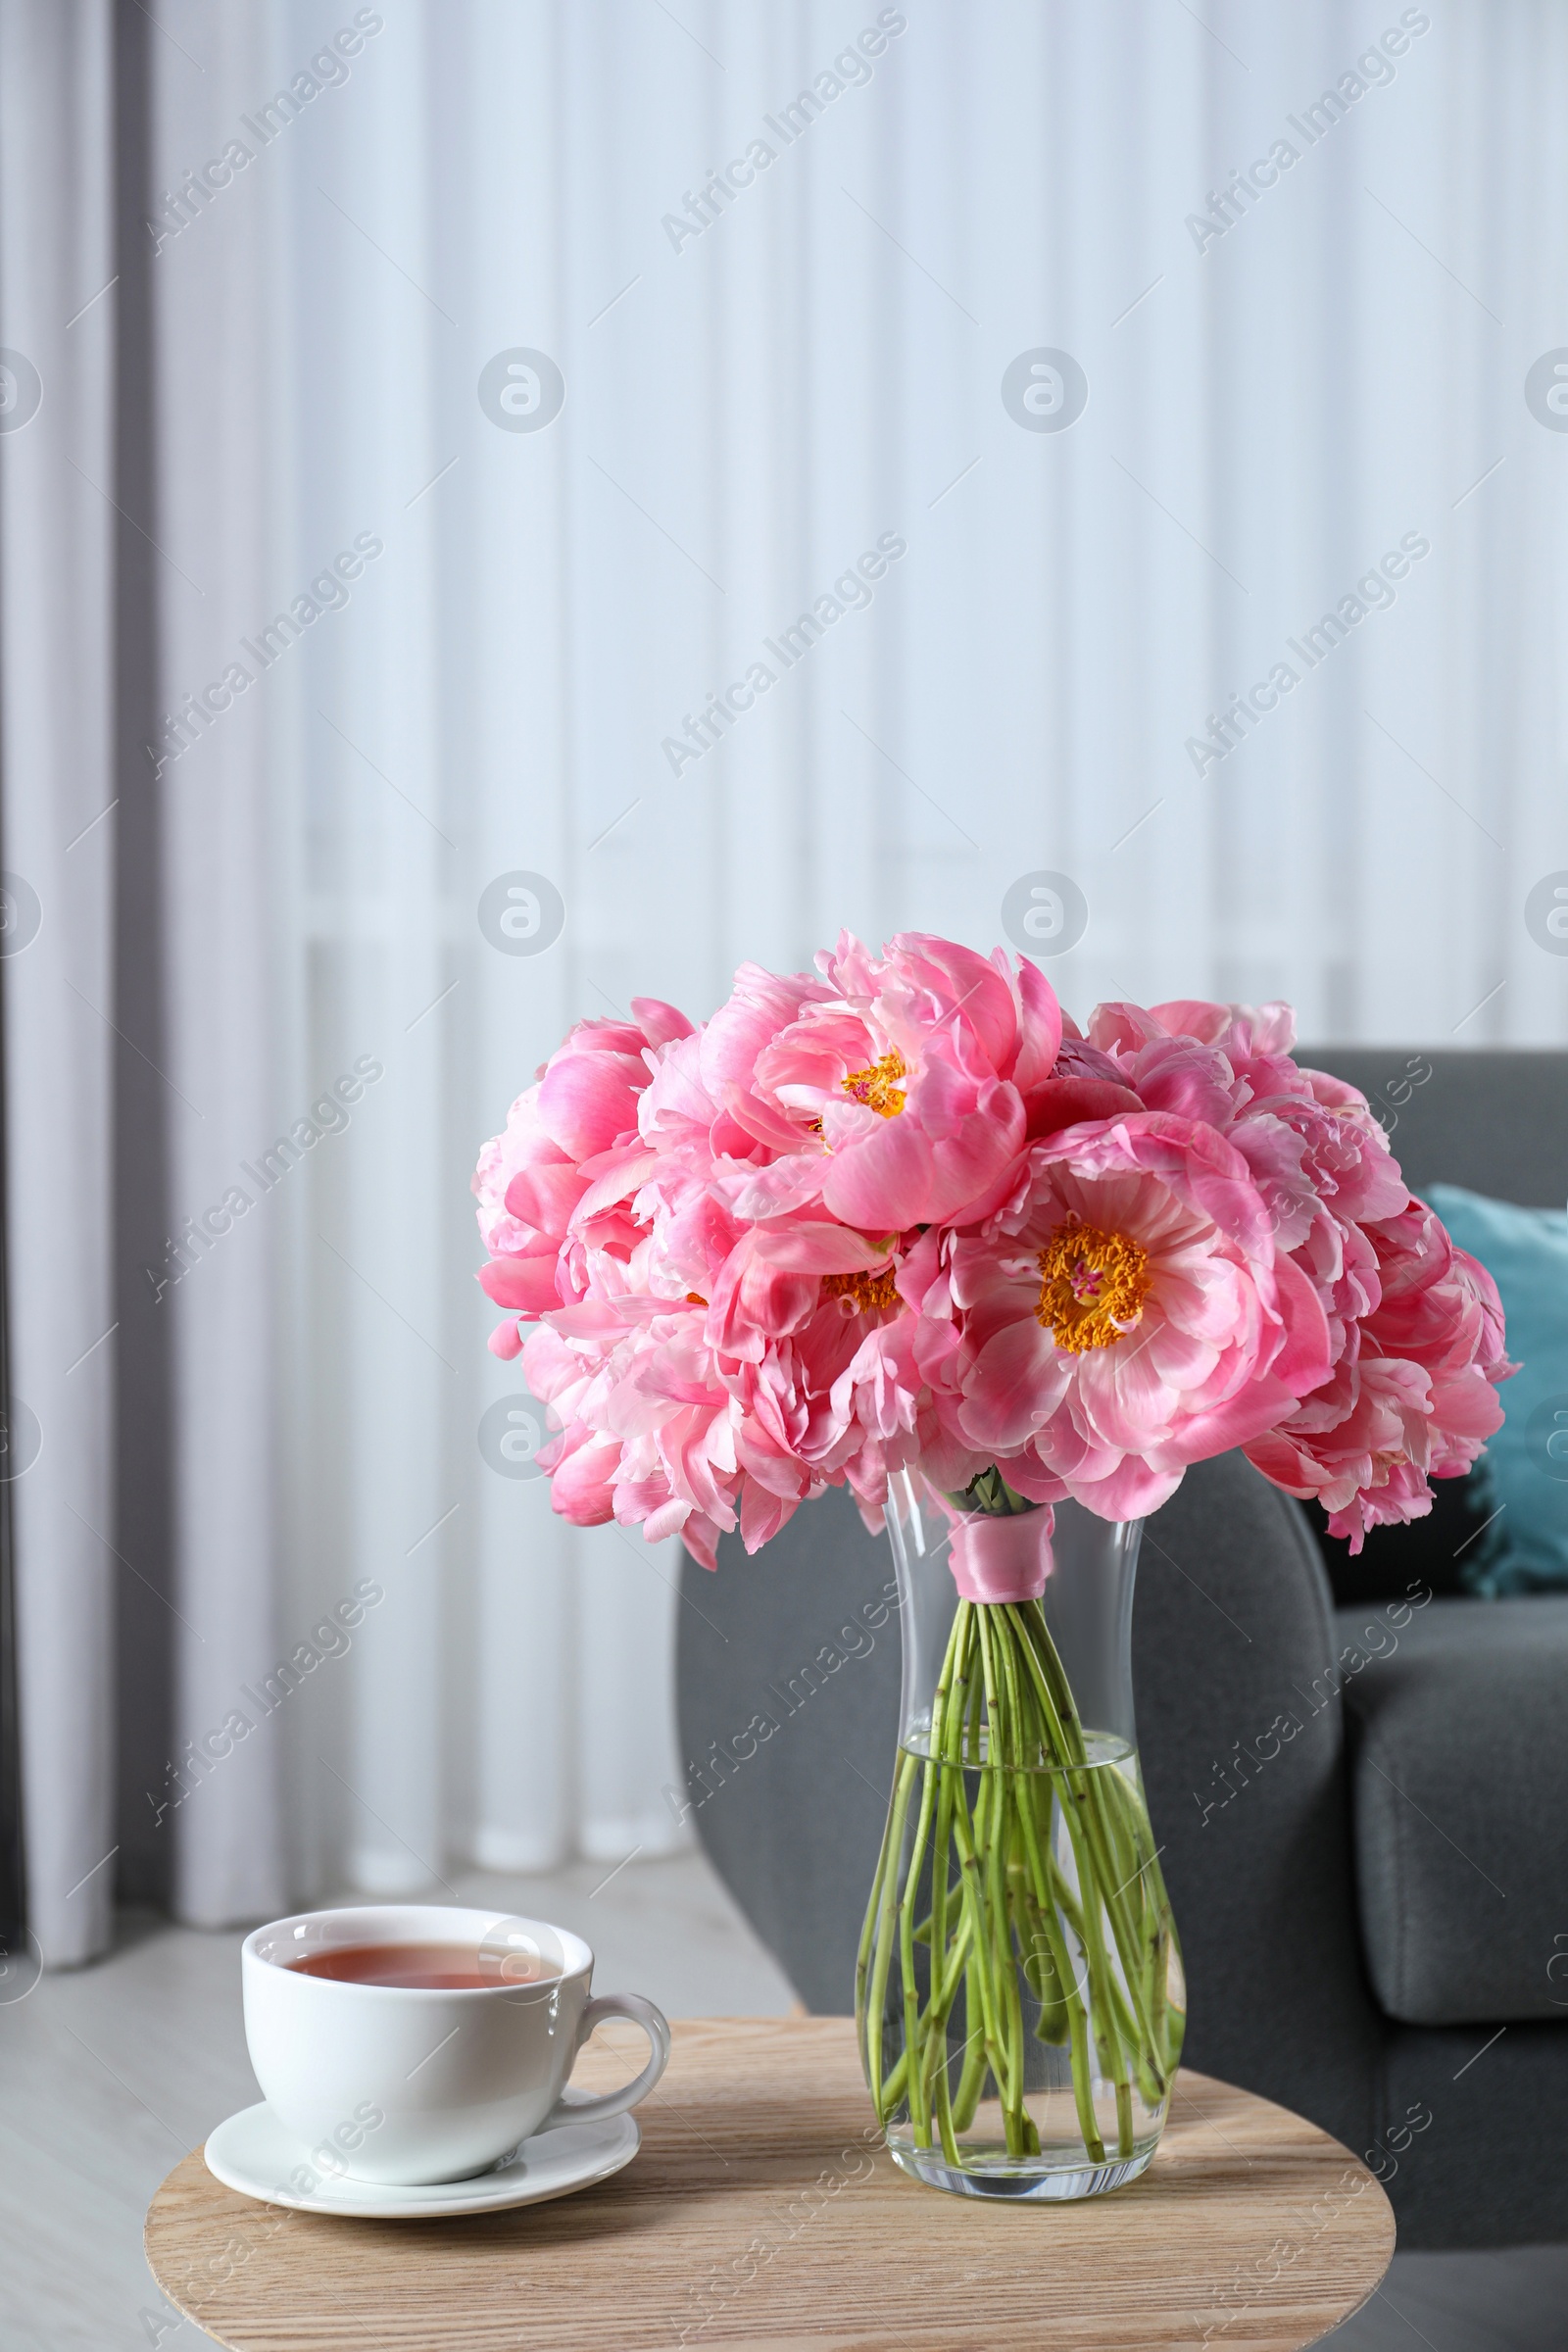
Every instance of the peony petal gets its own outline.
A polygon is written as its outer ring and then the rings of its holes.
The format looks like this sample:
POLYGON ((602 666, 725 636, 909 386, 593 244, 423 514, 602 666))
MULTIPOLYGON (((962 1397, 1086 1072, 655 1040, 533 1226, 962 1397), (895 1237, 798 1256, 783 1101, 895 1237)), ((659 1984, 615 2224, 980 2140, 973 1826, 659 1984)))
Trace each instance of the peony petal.
POLYGON ((504 1203, 510 1215, 543 1234, 559 1237, 564 1235, 572 1211, 586 1188, 576 1166, 565 1160, 535 1161, 517 1170, 507 1187, 504 1203))
POLYGON ((574 1210, 574 1221, 579 1224, 629 1198, 658 1164, 658 1153, 645 1149, 634 1139, 619 1150, 608 1154, 611 1165, 596 1164, 591 1182, 574 1210))
POLYGON ((1299 1398, 1304 1398, 1329 1379, 1332 1366, 1328 1321, 1317 1293, 1305 1275, 1288 1255, 1275 1259, 1274 1271, 1279 1307, 1286 1324, 1286 1343, 1270 1367, 1276 1377, 1299 1398))
POLYGON ((845 1224, 872 1230, 894 1231, 928 1220, 926 1208, 933 1187, 933 1152, 928 1139, 913 1121, 902 1115, 878 1122, 878 1131, 833 1154, 822 1188, 822 1202, 845 1224))
POLYGON ((677 1007, 663 1001, 648 997, 633 997, 630 1002, 631 1012, 651 1045, 657 1047, 691 1036, 694 1032, 694 1025, 677 1007))
POLYGON ((1066 1390, 1070 1376, 1068 1361, 1059 1355, 1052 1339, 1032 1314, 1005 1325, 984 1346, 966 1378, 958 1418, 961 1431, 971 1444, 1006 1450, 1021 1447, 1050 1417, 1066 1390))
POLYGON ((1181 1404, 1179 1394, 1162 1379, 1147 1343, 1153 1333, 1150 1328, 1107 1347, 1086 1350, 1078 1360, 1076 1395, 1093 1430, 1104 1443, 1130 1452, 1142 1453, 1164 1438, 1181 1404))
POLYGON ((1087 1121, 1107 1119, 1121 1112, 1138 1112, 1143 1106, 1139 1097, 1125 1086, 1092 1077, 1057 1076, 1036 1085, 1026 1096, 1027 1135, 1032 1142, 1087 1121))
POLYGON ((1118 1523, 1150 1515, 1169 1499, 1181 1482, 1182 1470, 1156 1470, 1130 1453, 1105 1477, 1096 1480, 1069 1478, 1066 1482, 1070 1495, 1097 1516, 1118 1523))
POLYGON ((1000 1072, 1009 1077, 1024 1097, 1049 1077, 1055 1064, 1062 1040, 1063 1016, 1059 1003, 1048 979, 1028 957, 1019 957, 1017 981, 1022 1013, 1018 1051, 1012 1069, 1000 1072))
POLYGON ((756 1231, 754 1245, 756 1258, 770 1266, 824 1275, 864 1271, 887 1264, 890 1254, 890 1240, 885 1237, 874 1240, 842 1224, 821 1220, 805 1220, 762 1226, 756 1231))
POLYGON ((558 1257, 554 1253, 525 1257, 509 1256, 493 1258, 475 1276, 483 1290, 497 1306, 533 1315, 562 1304, 557 1279, 558 1257))
POLYGON ((1196 1336, 1162 1320, 1149 1335, 1147 1352, 1160 1380, 1172 1389, 1188 1392, 1198 1388, 1212 1372, 1219 1359, 1220 1350, 1211 1340, 1196 1336))
POLYGON ((606 1150, 637 1124, 637 1097, 648 1076, 645 1066, 625 1055, 584 1052, 564 1054, 553 1059, 538 1090, 538 1116, 553 1142, 578 1161, 606 1150))

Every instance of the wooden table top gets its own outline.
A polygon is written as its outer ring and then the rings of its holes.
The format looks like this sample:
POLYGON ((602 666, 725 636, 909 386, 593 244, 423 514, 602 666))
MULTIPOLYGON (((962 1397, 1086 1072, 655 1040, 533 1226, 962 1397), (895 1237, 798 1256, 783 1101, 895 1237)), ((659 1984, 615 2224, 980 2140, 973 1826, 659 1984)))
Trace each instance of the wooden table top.
MULTIPOLYGON (((628 2169, 600 2185, 553 2203, 435 2222, 368 2222, 272 2209, 220 2186, 196 2149, 165 2180, 146 2218, 148 2263, 167 2299, 234 2352, 648 2352, 745 2345, 789 2352, 1149 2352, 1206 2343, 1231 2352, 1296 2352, 1353 2313, 1381 2280, 1395 2247, 1393 2210, 1374 2176, 1316 2127, 1249 2093, 1183 2071, 1162 2145, 1147 2175, 1115 2193, 1073 2204, 1003 2204, 937 2193, 904 2177, 876 2138, 849 2019, 795 2018, 677 2022, 668 2073, 639 2113, 644 2144, 628 2169)), ((573 2080, 590 2088, 624 2079, 628 2061, 594 2043, 573 2080)))

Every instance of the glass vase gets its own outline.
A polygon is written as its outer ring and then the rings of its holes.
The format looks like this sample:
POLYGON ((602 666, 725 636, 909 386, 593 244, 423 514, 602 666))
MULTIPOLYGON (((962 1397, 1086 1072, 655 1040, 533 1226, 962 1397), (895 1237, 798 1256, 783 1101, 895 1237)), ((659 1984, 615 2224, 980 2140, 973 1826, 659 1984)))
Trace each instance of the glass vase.
POLYGON ((857 2021, 867 2082, 894 2160, 916 2180, 959 2194, 1064 2200, 1112 2190, 1146 2170, 1162 2132, 1185 2025, 1185 1980, 1141 1782, 1132 1706, 1130 1625, 1141 1522, 1110 1524, 1070 1503, 1045 1508, 972 1517, 921 1511, 906 1473, 886 1515, 899 1588, 904 1646, 901 1740, 889 1815, 858 1957, 857 2021))

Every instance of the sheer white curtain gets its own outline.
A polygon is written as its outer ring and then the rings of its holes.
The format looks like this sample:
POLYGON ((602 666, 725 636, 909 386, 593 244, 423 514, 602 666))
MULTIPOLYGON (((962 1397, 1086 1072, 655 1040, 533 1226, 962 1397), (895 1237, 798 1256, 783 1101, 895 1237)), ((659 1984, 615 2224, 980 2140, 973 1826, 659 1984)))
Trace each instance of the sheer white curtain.
POLYGON ((180 1810, 182 1905, 204 1919, 268 1907, 280 1886, 428 1886, 459 1858, 520 1869, 578 1848, 612 1861, 675 1839, 668 1682, 676 1560, 618 1530, 565 1531, 519 1448, 520 1379, 488 1356, 466 1180, 477 1147, 569 1022, 655 993, 706 1012, 743 956, 795 966, 834 932, 930 928, 994 945, 1012 885, 1069 876, 1088 923, 1048 968, 1074 1010, 1109 995, 1292 996, 1307 1036, 1411 1045, 1559 1040, 1568 968, 1526 926, 1528 891, 1563 866, 1564 440, 1524 380, 1557 341, 1568 226, 1567 24, 1552 6, 1390 11, 1389 39, 1360 11, 976 6, 277 6, 225 14, 166 0, 150 39, 158 193, 237 139, 254 152, 157 254, 162 545, 202 593, 163 576, 165 707, 241 664, 254 675, 166 778, 171 1074, 204 1115, 170 1110, 176 1217, 244 1187, 256 1200, 178 1287, 181 1594, 179 1741, 298 1653, 300 1682, 180 1810), (760 663, 773 678, 724 724, 702 714, 760 663), (1060 431, 1050 402, 1072 375, 1082 369, 1088 405, 1060 431))

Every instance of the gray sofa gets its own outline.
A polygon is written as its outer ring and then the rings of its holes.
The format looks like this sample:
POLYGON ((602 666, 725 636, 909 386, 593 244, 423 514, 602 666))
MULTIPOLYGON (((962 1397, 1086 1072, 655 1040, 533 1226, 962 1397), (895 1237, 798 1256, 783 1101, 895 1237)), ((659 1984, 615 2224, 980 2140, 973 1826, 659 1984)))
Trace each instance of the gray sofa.
MULTIPOLYGON (((1307 1515, 1233 1455, 1198 1466, 1146 1530, 1133 1633, 1140 1740, 1152 1813, 1186 1957, 1190 1998, 1188 2062, 1305 2113, 1372 2161, 1389 2187, 1405 2246, 1437 2248, 1568 2240, 1568 1598, 1423 1598, 1438 1580, 1400 1573, 1392 1595, 1340 1610, 1307 1515)), ((899 1638, 888 1550, 839 1493, 810 1505, 755 1560, 728 1542, 716 1577, 685 1563, 676 1686, 691 1819, 711 1860, 811 2011, 849 2010, 859 1923, 883 1827, 897 1731, 899 1638)), ((1531 1205, 1560 1205, 1568 1186, 1568 1054, 1430 1054, 1413 1086, 1408 1055, 1393 1051, 1305 1053, 1380 1101, 1411 1184, 1446 1179, 1531 1205)))

